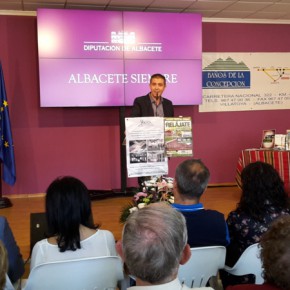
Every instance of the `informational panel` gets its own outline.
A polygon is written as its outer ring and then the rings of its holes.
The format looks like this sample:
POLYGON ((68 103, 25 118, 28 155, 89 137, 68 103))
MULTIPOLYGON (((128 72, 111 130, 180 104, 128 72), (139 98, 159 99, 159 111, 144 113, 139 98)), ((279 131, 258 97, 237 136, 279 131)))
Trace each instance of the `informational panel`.
POLYGON ((164 122, 165 138, 165 143, 166 153, 168 157, 180 157, 193 156, 192 128, 191 117, 179 117, 177 118, 165 118, 164 122))
POLYGON ((126 105, 131 106, 135 97, 148 94, 150 77, 153 73, 160 73, 165 75, 167 82, 167 87, 163 96, 173 101, 174 105, 192 105, 201 103, 202 82, 201 45, 201 15, 191 14, 132 12, 38 9, 37 16, 40 85, 41 107, 94 106, 119 106, 126 105))
POLYGON ((127 167, 128 177, 149 176, 159 176, 168 174, 168 159, 165 152, 164 141, 164 117, 140 117, 136 118, 125 118, 126 134, 127 167))
POLYGON ((203 53, 203 76, 202 80, 203 92, 203 99, 202 103, 199 107, 199 112, 230 111, 267 110, 290 109, 290 53, 203 53))

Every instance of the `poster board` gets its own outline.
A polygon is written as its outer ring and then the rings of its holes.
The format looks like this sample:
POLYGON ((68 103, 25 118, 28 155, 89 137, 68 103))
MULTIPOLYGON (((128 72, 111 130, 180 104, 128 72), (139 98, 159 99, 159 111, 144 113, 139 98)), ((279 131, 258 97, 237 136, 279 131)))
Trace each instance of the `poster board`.
POLYGON ((193 156, 192 127, 191 117, 164 118, 162 117, 134 117, 134 118, 125 118, 126 136, 124 141, 126 144, 126 152, 128 177, 132 177, 159 176, 168 174, 168 157, 180 157, 193 156))
POLYGON ((153 176, 159 176, 168 174, 168 159, 166 155, 164 144, 164 117, 136 117, 134 118, 125 118, 126 136, 126 146, 127 168, 128 177, 153 176))
POLYGON ((180 157, 193 156, 192 128, 192 124, 191 117, 179 117, 177 118, 165 118, 164 121, 165 145, 166 153, 168 157, 180 157))
POLYGON ((230 52, 226 53, 203 53, 203 65, 202 76, 203 98, 202 103, 199 107, 199 112, 245 111, 270 110, 282 110, 290 108, 290 95, 289 91, 290 77, 290 53, 265 53, 261 52, 251 53, 237 53, 230 52))

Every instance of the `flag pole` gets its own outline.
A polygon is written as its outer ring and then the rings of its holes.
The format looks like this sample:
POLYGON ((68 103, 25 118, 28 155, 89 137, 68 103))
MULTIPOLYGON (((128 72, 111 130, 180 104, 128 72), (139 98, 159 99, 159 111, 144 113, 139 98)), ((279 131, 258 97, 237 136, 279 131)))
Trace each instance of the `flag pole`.
POLYGON ((0 159, 0 209, 5 208, 13 206, 12 205, 11 201, 7 198, 2 196, 2 177, 1 179, 2 173, 2 162, 0 159))
POLYGON ((2 186, 3 184, 2 179, 8 184, 12 186, 15 184, 16 178, 16 172, 14 154, 14 149, 10 124, 8 104, 5 86, 1 60, 0 62, 0 208, 4 208, 12 206, 12 204, 8 198, 2 196, 2 186))

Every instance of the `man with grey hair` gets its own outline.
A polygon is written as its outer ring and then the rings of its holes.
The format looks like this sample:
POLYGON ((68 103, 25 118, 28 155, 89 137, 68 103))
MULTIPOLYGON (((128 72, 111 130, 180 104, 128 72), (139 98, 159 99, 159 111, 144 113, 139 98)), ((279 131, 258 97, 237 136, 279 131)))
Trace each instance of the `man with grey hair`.
POLYGON ((227 225, 223 214, 215 210, 205 209, 204 208, 202 203, 200 203, 200 199, 207 187, 210 175, 208 168, 204 165, 202 161, 197 159, 189 159, 182 162, 176 169, 174 184, 174 203, 172 206, 183 214, 186 220, 188 233, 188 242, 191 247, 198 247, 219 245, 223 246, 227 246, 230 240, 227 225))
POLYGON ((190 288, 181 284, 177 277, 179 265, 187 262, 191 256, 190 249, 187 243, 187 236, 186 223, 183 215, 165 203, 155 203, 138 210, 130 215, 123 228, 122 241, 118 242, 117 247, 117 251, 123 259, 130 274, 136 278, 136 285, 127 289, 144 290, 142 289, 159 290, 164 289, 168 290, 205 289, 213 289, 208 287, 200 288, 190 288))

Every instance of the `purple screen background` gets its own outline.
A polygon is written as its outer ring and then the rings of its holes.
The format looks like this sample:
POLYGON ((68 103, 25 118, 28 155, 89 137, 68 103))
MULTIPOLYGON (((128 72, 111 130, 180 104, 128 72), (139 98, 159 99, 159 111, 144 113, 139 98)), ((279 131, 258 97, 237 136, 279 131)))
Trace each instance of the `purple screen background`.
POLYGON ((201 59, 202 55, 201 38, 201 16, 197 14, 189 14, 98 11, 39 9, 37 13, 38 41, 40 81, 40 102, 42 107, 106 106, 131 106, 135 97, 147 94, 149 90, 149 78, 154 73, 161 73, 167 76, 167 86, 163 96, 171 100, 174 105, 192 105, 201 103, 202 93, 202 70, 201 59))

